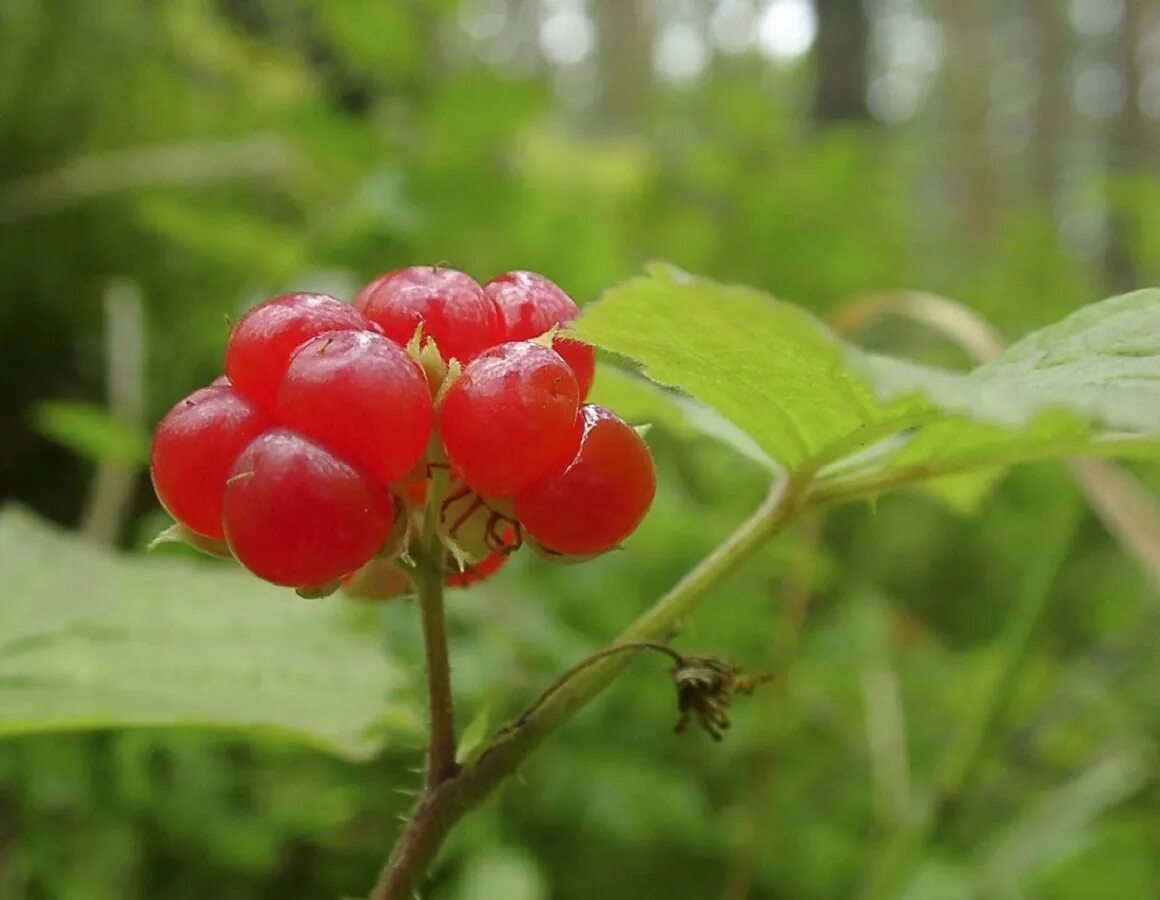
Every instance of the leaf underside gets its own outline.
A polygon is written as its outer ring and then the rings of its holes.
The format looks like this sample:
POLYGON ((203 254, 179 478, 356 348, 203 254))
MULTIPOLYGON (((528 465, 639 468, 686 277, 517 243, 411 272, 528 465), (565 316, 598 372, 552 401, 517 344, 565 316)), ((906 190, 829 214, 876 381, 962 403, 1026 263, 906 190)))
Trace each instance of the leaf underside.
POLYGON ((100 549, 46 524, 18 507, 0 509, 0 569, 5 585, 0 597, 0 736, 40 731, 135 726, 212 726, 250 733, 275 733, 348 758, 363 759, 377 753, 388 734, 419 734, 421 711, 393 697, 408 687, 409 677, 384 657, 373 632, 359 626, 351 610, 334 601, 308 601, 227 567, 168 557, 135 559, 100 549))

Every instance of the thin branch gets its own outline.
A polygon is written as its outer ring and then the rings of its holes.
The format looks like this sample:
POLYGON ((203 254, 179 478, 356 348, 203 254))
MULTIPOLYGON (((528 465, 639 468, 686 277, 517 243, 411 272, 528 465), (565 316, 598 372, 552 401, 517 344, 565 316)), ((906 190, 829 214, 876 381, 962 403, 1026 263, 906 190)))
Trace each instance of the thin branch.
MULTIPOLYGON (((489 795, 505 779, 510 776, 537 747, 592 700, 615 679, 629 661, 618 650, 582 666, 555 690, 546 694, 516 728, 498 734, 474 761, 453 777, 426 791, 412 811, 405 831, 395 847, 369 900, 408 900, 434 858, 447 834, 460 818, 489 795)), ((623 633, 614 646, 665 641, 673 636, 682 618, 692 611, 710 588, 779 532, 797 512, 809 477, 781 482, 751 517, 623 633)))
POLYGON ((514 720, 503 727, 500 733, 506 733, 517 729, 527 722, 546 702, 572 679, 592 666, 607 658, 623 652, 649 650, 668 656, 679 666, 685 663, 684 657, 666 644, 648 641, 616 643, 590 655, 561 674, 514 720))
POLYGON ((961 347, 975 360, 981 362, 992 358, 1002 352, 1004 343, 1001 335, 989 322, 973 310, 957 301, 933 293, 914 291, 896 291, 858 295, 830 312, 829 323, 838 333, 847 336, 862 329, 872 322, 891 315, 908 318, 945 335, 961 347))

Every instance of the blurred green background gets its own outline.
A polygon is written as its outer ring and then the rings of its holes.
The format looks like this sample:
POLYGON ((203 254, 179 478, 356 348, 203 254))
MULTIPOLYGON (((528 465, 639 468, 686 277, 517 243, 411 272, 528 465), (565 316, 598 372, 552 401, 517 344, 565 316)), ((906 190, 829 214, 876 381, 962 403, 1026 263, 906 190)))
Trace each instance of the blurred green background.
MULTIPOLYGON (((657 257, 714 278, 751 284, 826 314, 861 292, 912 287, 964 300, 1011 338, 1108 294, 1160 282, 1160 8, 1145 0, 104 0, 5 0, 0 5, 0 328, 6 365, 0 411, 0 496, 135 555, 164 522, 144 474, 149 428, 175 400, 217 375, 229 318, 272 293, 309 288, 346 296, 383 269, 442 260, 482 279, 513 267, 543 271, 583 303, 657 257)), ((441 900, 844 898, 1006 898, 1160 898, 1160 590, 1090 511, 1061 466, 1012 472, 972 514, 912 494, 839 511, 787 534, 714 591, 680 638, 681 649, 713 652, 783 676, 736 710, 734 729, 720 746, 698 733, 672 736, 673 700, 660 660, 644 659, 456 833, 426 895, 441 900), (1025 641, 1019 612, 1043 604, 1043 618, 1025 641)), ((147 729, 13 738, 0 743, 0 899, 21 900, 348 898, 371 886, 417 778, 418 740, 358 765, 267 738, 147 729)), ((460 724, 488 708, 493 723, 513 714, 557 672, 607 640, 738 523, 763 496, 764 474, 719 444, 653 429, 661 483, 654 512, 623 553, 563 570, 520 556, 495 583, 451 598, 460 724)), ((966 356, 920 329, 891 323, 860 335, 879 349, 960 367, 966 356)), ((386 627, 391 652, 419 666, 412 609, 397 603, 366 627, 386 627)))

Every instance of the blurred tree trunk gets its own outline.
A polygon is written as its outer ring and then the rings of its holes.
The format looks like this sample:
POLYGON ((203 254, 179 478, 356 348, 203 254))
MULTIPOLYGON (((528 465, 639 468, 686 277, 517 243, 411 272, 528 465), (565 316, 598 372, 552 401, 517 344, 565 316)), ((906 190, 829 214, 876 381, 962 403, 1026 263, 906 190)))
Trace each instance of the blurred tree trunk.
POLYGON ((1119 52, 1123 62, 1125 81, 1124 103, 1117 118, 1113 132, 1114 161, 1129 170, 1138 169, 1144 162, 1143 150, 1147 140, 1147 126, 1142 112, 1140 87, 1144 74, 1140 63, 1142 46, 1147 34, 1145 23, 1145 7, 1154 0, 1125 0, 1123 19, 1121 23, 1119 52))
POLYGON ((943 135, 945 158, 950 164, 951 189, 968 245, 981 248, 986 244, 995 220, 994 176, 986 131, 988 113, 990 109, 989 78, 991 67, 987 52, 986 12, 976 0, 942 0, 941 7, 944 30, 947 40, 947 55, 942 76, 942 89, 945 106, 943 135))
POLYGON ((1036 125, 1032 150, 1033 178, 1037 198, 1050 210, 1056 197, 1061 166, 1061 151, 1067 128, 1069 103, 1068 92, 1069 32, 1065 18, 1065 10, 1058 0, 1030 0, 1031 12, 1036 25, 1039 47, 1038 59, 1039 91, 1036 106, 1036 125))
POLYGON ((815 0, 818 27, 814 50, 817 78, 814 99, 814 118, 821 123, 865 120, 870 117, 867 104, 868 70, 869 20, 862 0, 815 0))
POLYGON ((598 36, 599 94, 599 113, 604 124, 613 130, 630 131, 639 129, 646 116, 652 91, 651 46, 651 31, 646 17, 643 0, 593 0, 593 12, 598 36))
POLYGON ((1140 286, 1134 247, 1140 212, 1136 194, 1125 181, 1143 174, 1149 130, 1143 115, 1140 99, 1140 87, 1143 75, 1140 63, 1142 41, 1147 33, 1145 29, 1145 5, 1155 0, 1126 0, 1120 31, 1119 57, 1122 61, 1125 83, 1124 102, 1111 130, 1109 175, 1112 180, 1108 240, 1104 262, 1107 277, 1112 290, 1125 291, 1140 286))
MULTIPOLYGON (((1160 168, 1160 116, 1155 112, 1155 102, 1149 115, 1143 115, 1144 102, 1139 95, 1139 89, 1143 84, 1137 80, 1137 99, 1141 101, 1138 108, 1143 129, 1142 138, 1144 142, 1140 150, 1141 158, 1145 161, 1149 171, 1155 175, 1160 168)), ((1152 66, 1151 77, 1155 78, 1156 54, 1157 45, 1160 40, 1160 4, 1152 3, 1139 4, 1140 9, 1136 13, 1139 17, 1138 35, 1145 44, 1150 40, 1152 66)), ((1150 73, 1146 70, 1136 74, 1146 79, 1150 73)), ((1140 66, 1140 57, 1137 55, 1136 65, 1140 66)), ((1141 46, 1137 45, 1137 52, 1141 52, 1141 46)))
POLYGON ((553 67, 546 57, 539 39, 540 19, 543 12, 543 0, 507 0, 508 25, 503 32, 503 40, 514 46, 513 57, 525 65, 538 76, 550 80, 553 73, 553 67))

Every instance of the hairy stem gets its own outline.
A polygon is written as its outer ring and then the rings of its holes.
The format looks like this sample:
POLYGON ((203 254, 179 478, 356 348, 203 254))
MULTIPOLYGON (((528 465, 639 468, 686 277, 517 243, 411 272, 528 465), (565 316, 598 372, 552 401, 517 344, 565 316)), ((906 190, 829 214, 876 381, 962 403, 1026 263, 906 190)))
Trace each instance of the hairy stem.
POLYGON ((395 846, 370 900, 408 900, 455 823, 494 791, 545 740, 609 685, 628 663, 627 654, 619 650, 634 644, 659 644, 672 638, 683 618, 690 613, 709 589, 783 528, 797 512, 810 478, 806 475, 780 483, 747 521, 621 634, 618 642, 577 666, 554 684, 511 726, 497 734, 473 762, 448 779, 424 791, 410 815, 405 831, 395 846))
POLYGON ((426 786, 429 791, 453 777, 457 769, 455 761, 455 737, 449 661, 443 600, 443 573, 441 565, 423 560, 419 564, 414 576, 422 623, 425 651, 430 727, 426 774, 426 786))
POLYGON ((410 542, 409 553, 414 562, 411 574, 419 606, 424 643, 429 715, 429 737, 424 788, 402 836, 396 843, 390 858, 370 896, 370 900, 409 900, 414 884, 426 869, 446 834, 446 829, 440 829, 422 812, 432 806, 442 787, 452 782, 459 770, 455 758, 456 744, 444 601, 444 552, 438 536, 438 516, 447 481, 446 473, 437 470, 433 476, 421 534, 410 542), (424 828, 415 828, 418 821, 424 821, 424 828))
POLYGON ((423 529, 419 544, 411 551, 416 563, 413 578, 420 610, 425 653, 430 733, 427 751, 426 788, 428 792, 454 776, 457 770, 452 692, 444 606, 444 553, 437 534, 437 525, 441 498, 445 488, 446 476, 441 474, 433 480, 432 497, 425 514, 423 529))

